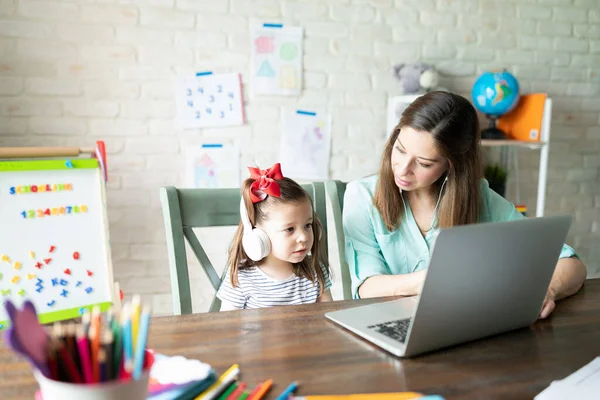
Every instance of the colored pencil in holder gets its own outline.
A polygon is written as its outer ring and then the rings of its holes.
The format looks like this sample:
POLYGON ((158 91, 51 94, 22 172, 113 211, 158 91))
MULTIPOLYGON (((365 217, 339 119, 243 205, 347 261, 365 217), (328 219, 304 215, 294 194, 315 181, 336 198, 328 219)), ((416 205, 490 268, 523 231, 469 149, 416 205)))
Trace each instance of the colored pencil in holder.
POLYGON ((56 349, 53 341, 51 337, 47 345, 47 359, 50 377, 53 380, 59 380, 58 363, 56 353, 56 349))
POLYGON ((113 355, 112 366, 111 370, 113 379, 118 378, 121 368, 123 357, 123 333, 120 326, 119 321, 115 319, 112 324, 113 342, 113 355))
POLYGON ((103 350, 104 355, 105 371, 104 381, 113 379, 113 372, 112 374, 113 367, 112 360, 114 356, 113 353, 114 346, 113 345, 113 334, 111 330, 105 329, 103 332, 101 340, 101 345, 100 349, 103 350))
POLYGON ((94 378, 94 382, 100 382, 100 377, 98 361, 98 353, 100 346, 100 340, 101 318, 100 309, 97 305, 92 308, 92 313, 91 320, 89 338, 90 336, 91 349, 92 369, 94 378))
POLYGON ((107 354, 104 348, 101 347, 98 352, 98 362, 100 377, 100 382, 105 382, 109 380, 108 376, 107 367, 107 354))
POLYGON ((65 334, 65 344, 68 352, 71 356, 76 365, 77 369, 81 372, 80 359, 79 354, 76 343, 76 329, 77 325, 73 322, 71 322, 66 325, 64 330, 65 334))
POLYGON ((132 343, 132 347, 134 351, 137 349, 137 343, 139 328, 141 312, 141 301, 139 295, 134 295, 132 299, 131 308, 130 310, 131 314, 131 321, 132 339, 133 339, 132 343))
POLYGON ((81 363, 81 367, 82 373, 85 383, 92 384, 94 381, 91 363, 90 347, 88 338, 85 332, 85 328, 82 326, 77 328, 77 346, 79 351, 81 363))
POLYGON ((83 380, 72 357, 68 352, 64 344, 58 341, 56 347, 57 345, 57 355, 58 365, 64 369, 64 381, 72 383, 83 383, 83 380))
POLYGON ((84 333, 87 336, 89 334, 89 330, 91 322, 91 317, 90 313, 88 309, 85 309, 84 313, 82 315, 82 326, 84 333))
POLYGON ((149 326, 150 318, 150 307, 145 305, 141 314, 139 324, 138 335, 137 340, 133 340, 136 346, 134 354, 134 360, 133 379, 139 379, 142 373, 145 355, 145 351, 149 326))

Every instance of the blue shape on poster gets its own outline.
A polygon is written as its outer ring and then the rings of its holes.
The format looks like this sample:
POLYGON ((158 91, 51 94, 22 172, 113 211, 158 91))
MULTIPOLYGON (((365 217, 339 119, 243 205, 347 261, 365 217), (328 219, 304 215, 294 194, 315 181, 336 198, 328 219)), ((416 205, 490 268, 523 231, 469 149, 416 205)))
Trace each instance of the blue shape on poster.
POLYGON ((276 74, 275 71, 267 60, 265 60, 261 65, 257 73, 257 76, 270 77, 275 77, 276 74))

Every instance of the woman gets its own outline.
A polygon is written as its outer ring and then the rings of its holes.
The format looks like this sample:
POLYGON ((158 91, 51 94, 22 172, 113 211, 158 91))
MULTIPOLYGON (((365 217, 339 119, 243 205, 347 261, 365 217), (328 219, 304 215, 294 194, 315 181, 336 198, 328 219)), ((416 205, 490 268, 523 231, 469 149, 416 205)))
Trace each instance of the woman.
MULTIPOLYGON (((409 296, 418 294, 424 280, 433 242, 440 228, 484 222, 506 221, 524 218, 512 204, 490 189, 486 180, 482 178, 479 125, 475 109, 465 98, 455 94, 437 91, 425 94, 414 101, 403 113, 400 121, 385 146, 378 175, 348 183, 344 199, 343 221, 346 240, 346 257, 351 271, 353 294, 357 298, 397 295, 409 296)), ((556 301, 576 293, 586 279, 586 268, 571 247, 564 245, 539 317, 544 319, 553 311, 556 301)))

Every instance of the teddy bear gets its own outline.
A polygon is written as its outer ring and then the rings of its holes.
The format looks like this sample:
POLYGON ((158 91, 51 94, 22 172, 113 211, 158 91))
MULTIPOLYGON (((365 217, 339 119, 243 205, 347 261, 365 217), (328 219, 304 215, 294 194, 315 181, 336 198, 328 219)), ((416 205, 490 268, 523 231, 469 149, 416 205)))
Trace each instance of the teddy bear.
POLYGON ((409 64, 398 64, 393 67, 394 75, 400 82, 402 86, 404 94, 409 94, 422 93, 436 89, 439 82, 439 75, 433 66, 429 64, 418 62, 420 63, 409 64))

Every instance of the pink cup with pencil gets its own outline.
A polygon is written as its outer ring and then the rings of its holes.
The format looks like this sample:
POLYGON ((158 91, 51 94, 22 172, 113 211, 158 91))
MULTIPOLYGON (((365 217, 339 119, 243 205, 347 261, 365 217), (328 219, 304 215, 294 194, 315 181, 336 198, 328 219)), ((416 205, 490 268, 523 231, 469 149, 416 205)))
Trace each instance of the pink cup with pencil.
POLYGON ((88 311, 83 315, 81 324, 70 323, 66 325, 54 324, 54 330, 50 333, 39 323, 34 305, 29 301, 24 302, 22 309, 18 309, 12 302, 6 300, 5 307, 12 326, 5 332, 5 340, 12 349, 26 358, 33 367, 33 373, 40 386, 40 391, 36 393, 36 399, 58 399, 101 400, 114 399, 141 400, 147 398, 150 370, 154 361, 154 354, 146 346, 150 315, 149 309, 145 307, 142 312, 139 302, 139 297, 135 297, 133 304, 127 304, 120 312, 120 324, 112 312, 103 327, 99 308, 93 308, 91 318, 88 311))

